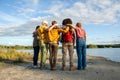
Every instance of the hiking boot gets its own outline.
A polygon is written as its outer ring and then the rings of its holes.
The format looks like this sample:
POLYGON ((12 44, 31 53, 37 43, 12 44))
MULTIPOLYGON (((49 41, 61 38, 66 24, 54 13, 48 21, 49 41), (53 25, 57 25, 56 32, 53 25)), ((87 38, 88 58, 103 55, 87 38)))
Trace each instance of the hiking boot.
POLYGON ((62 66, 62 70, 65 71, 66 69, 66 67, 64 66, 62 66))
POLYGON ((70 71, 74 71, 74 66, 70 66, 70 70, 69 68, 70 71))
POLYGON ((56 67, 52 67, 51 70, 54 70, 52 71, 56 70, 56 67))

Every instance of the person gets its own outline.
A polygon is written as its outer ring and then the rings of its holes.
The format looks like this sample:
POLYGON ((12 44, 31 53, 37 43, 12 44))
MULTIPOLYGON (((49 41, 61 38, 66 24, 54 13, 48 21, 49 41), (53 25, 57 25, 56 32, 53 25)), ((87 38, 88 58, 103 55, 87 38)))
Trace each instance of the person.
POLYGON ((37 30, 40 40, 39 43, 41 51, 41 56, 40 57, 41 61, 40 62, 40 69, 41 69, 45 68, 45 66, 47 55, 48 49, 48 45, 47 36, 48 38, 46 30, 48 27, 48 22, 47 21, 43 21, 42 24, 37 30))
POLYGON ((73 43, 74 45, 73 39, 76 39, 74 38, 73 38, 74 30, 71 28, 70 27, 71 26, 66 25, 68 24, 72 24, 72 20, 69 18, 67 18, 63 20, 62 25, 64 25, 65 29, 67 27, 69 27, 70 29, 69 30, 68 32, 64 33, 62 33, 62 42, 61 40, 62 44, 62 55, 63 53, 62 58, 62 69, 63 71, 66 70, 66 61, 67 49, 69 51, 70 65, 70 66, 69 70, 72 71, 74 70, 73 59, 74 48, 73 43))
POLYGON ((33 62, 33 67, 36 68, 38 67, 38 61, 39 49, 40 49, 39 44, 39 39, 38 35, 37 30, 39 27, 40 26, 36 26, 36 28, 34 32, 33 33, 33 39, 34 37, 33 42, 33 47, 34 51, 33 62))
POLYGON ((77 69, 79 70, 83 69, 83 71, 86 67, 86 32, 82 27, 82 25, 79 21, 76 25, 76 26, 75 28, 72 24, 72 28, 73 26, 76 32, 76 47, 78 59, 78 64, 77 69))
POLYGON ((49 58, 50 66, 51 70, 56 70, 57 56, 58 50, 58 46, 60 39, 60 33, 63 32, 64 33, 68 31, 69 29, 69 27, 68 27, 64 30, 58 27, 57 22, 58 21, 52 21, 52 24, 48 29, 49 43, 49 50, 50 54, 49 58))

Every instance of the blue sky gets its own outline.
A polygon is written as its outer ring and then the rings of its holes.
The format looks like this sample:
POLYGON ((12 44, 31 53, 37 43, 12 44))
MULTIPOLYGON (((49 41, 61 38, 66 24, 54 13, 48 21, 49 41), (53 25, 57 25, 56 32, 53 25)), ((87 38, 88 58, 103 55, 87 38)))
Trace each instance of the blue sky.
POLYGON ((83 26, 83 27, 86 31, 87 35, 87 44, 111 44, 111 43, 115 44, 120 43, 120 0, 0 0, 0 44, 5 45, 17 45, 15 44, 22 45, 32 45, 33 38, 32 37, 32 33, 34 30, 36 25, 41 25, 41 21, 46 20, 49 22, 49 26, 51 22, 51 21, 55 20, 59 22, 60 25, 62 21, 62 20, 69 17, 70 18, 74 21, 73 22, 74 26, 77 22, 82 22, 83 26))

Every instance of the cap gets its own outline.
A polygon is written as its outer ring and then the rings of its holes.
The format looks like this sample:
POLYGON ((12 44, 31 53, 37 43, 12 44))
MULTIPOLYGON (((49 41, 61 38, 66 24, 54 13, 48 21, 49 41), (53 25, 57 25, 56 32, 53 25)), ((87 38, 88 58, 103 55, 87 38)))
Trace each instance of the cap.
POLYGON ((41 22, 44 23, 48 24, 48 22, 46 21, 41 22))

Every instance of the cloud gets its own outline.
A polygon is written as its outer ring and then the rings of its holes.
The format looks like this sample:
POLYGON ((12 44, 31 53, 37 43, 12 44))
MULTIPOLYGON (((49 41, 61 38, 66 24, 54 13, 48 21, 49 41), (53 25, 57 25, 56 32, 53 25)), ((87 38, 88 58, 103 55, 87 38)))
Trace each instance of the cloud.
MULTIPOLYGON (((0 32, 1 33, 0 35, 31 35, 34 30, 36 25, 40 25, 42 20, 48 20, 46 21, 51 22, 53 20, 57 20, 60 25, 63 19, 68 17, 72 18, 72 19, 75 23, 79 21, 86 23, 95 23, 99 24, 104 23, 112 23, 117 22, 119 17, 120 17, 120 7, 119 2, 114 2, 111 0, 93 0, 86 0, 86 2, 85 3, 80 1, 78 1, 74 3, 70 4, 71 3, 67 3, 60 1, 55 2, 53 1, 50 6, 49 9, 45 10, 42 11, 41 14, 48 14, 47 16, 43 16, 37 15, 37 17, 31 17, 34 13, 37 13, 36 9, 35 9, 31 7, 22 7, 18 9, 20 13, 24 15, 23 17, 29 17, 28 19, 29 19, 28 21, 20 20, 20 18, 17 18, 5 13, 1 12, 0 13, 1 14, 0 18, 6 20, 13 22, 11 23, 16 23, 16 25, 12 25, 10 28, 6 28, 10 31, 8 32, 6 32, 6 31, 2 29, 0 32), (25 23, 19 24, 18 24, 19 21, 23 21, 25 23), (49 14, 52 14, 50 17, 49 14), (64 5, 65 4, 67 5, 64 5)), ((31 2, 34 4, 38 4, 39 2, 39 0, 30 0, 32 1, 30 2, 28 2, 29 5, 32 4, 31 2)))
POLYGON ((39 0, 31 0, 33 4, 37 6, 39 2, 39 0))
POLYGON ((120 5, 119 5, 120 3, 119 2, 115 2, 111 0, 104 0, 106 1, 102 0, 98 1, 99 0, 93 0, 91 1, 87 0, 86 3, 84 3, 80 1, 74 3, 71 5, 72 4, 68 4, 72 6, 65 8, 63 4, 64 3, 55 4, 48 10, 43 11, 43 13, 53 14, 53 15, 57 17, 61 17, 65 18, 66 17, 70 17, 76 20, 77 22, 77 20, 81 21, 85 23, 113 23, 117 22, 119 17, 120 17, 120 5))
POLYGON ((35 9, 29 8, 21 8, 19 9, 18 10, 19 14, 17 15, 22 16, 24 16, 26 18, 30 18, 32 14, 33 15, 35 13, 35 9))
POLYGON ((13 23, 17 22, 18 23, 23 21, 19 19, 6 13, 0 11, 0 18, 1 20, 0 21, 5 21, 10 23, 14 22, 13 23))
MULTIPOLYGON (((36 26, 41 24, 41 22, 39 20, 41 19, 37 18, 33 18, 31 19, 25 23, 21 24, 22 25, 17 25, 6 28, 4 28, 1 30, 1 34, 0 35, 3 36, 14 36, 27 35, 32 35, 33 31, 34 31, 36 26), (8 30, 10 31, 5 31, 8 30), (3 30, 3 31, 2 32, 2 30, 3 30)), ((4 27, 6 26, 1 26, 4 27)))

